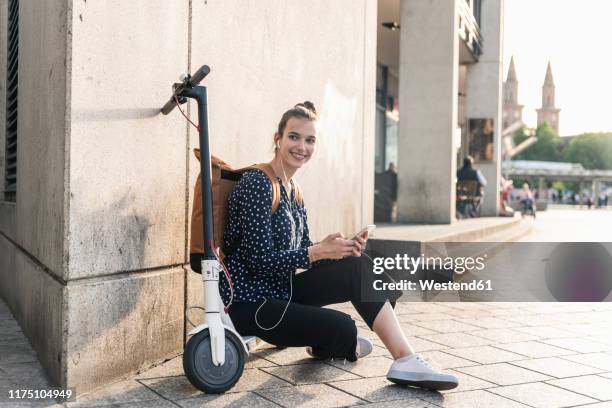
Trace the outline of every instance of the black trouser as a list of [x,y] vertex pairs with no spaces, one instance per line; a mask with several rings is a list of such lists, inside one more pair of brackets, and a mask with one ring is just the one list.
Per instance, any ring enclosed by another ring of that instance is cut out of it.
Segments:
[[[293,297],[280,324],[271,330],[263,330],[255,323],[255,313],[265,300],[249,303],[244,302],[232,304],[228,312],[238,332],[242,335],[254,335],[271,344],[286,347],[312,346],[315,354],[320,357],[345,358],[350,361],[356,361],[355,353],[357,329],[353,320],[348,314],[321,306],[351,301],[359,314],[370,328],[383,305],[388,299],[395,307],[395,300],[402,293],[378,291],[373,288],[372,283],[376,278],[388,282],[389,278],[385,275],[375,275],[372,271],[371,261],[365,256],[349,257],[338,261],[316,266],[296,275],[293,281]],[[274,326],[279,320],[287,304],[286,300],[269,299],[257,314],[257,320],[262,327],[267,328]]]

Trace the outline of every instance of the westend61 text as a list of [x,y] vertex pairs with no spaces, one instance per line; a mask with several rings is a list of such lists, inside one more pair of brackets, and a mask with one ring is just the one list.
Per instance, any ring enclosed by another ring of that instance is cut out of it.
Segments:
[[443,291],[493,291],[491,280],[481,280],[469,282],[436,282],[432,280],[421,280],[417,282],[402,280],[395,282],[384,282],[381,280],[374,280],[373,284],[374,290],[397,290],[402,291],[409,290],[413,291],[419,289],[424,291],[428,290]]

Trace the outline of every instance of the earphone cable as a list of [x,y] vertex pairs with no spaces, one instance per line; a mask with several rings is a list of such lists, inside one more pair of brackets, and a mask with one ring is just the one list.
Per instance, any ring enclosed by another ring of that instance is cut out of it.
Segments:
[[[290,289],[290,293],[289,298],[281,316],[277,322],[272,326],[268,328],[264,327],[259,323],[258,318],[258,314],[262,307],[267,303],[268,299],[264,297],[264,301],[257,309],[255,313],[254,318],[256,325],[261,329],[267,331],[275,329],[282,321],[287,311],[292,299],[293,291],[293,272],[290,272],[289,277]],[[292,202],[293,201],[290,195],[286,194],[288,203],[289,211],[292,222],[292,234],[296,234],[295,233],[295,222],[293,219],[293,213],[295,208]],[[289,182],[285,171],[284,166],[281,159],[281,167],[285,178],[285,182],[289,185]],[[295,196],[295,187],[292,182],[292,192]],[[294,235],[292,237],[292,243],[294,240]]]
[[293,279],[293,275],[291,272],[289,281],[290,285],[290,295],[286,305],[280,318],[272,327],[266,328],[261,325],[258,320],[257,316],[260,310],[267,302],[267,298],[264,297],[264,301],[258,308],[255,313],[254,318],[255,322],[260,329],[267,331],[272,330],[278,326],[282,321],[287,311],[289,306],[292,299],[293,289],[293,285],[292,283]]
[[220,256],[218,252],[219,248],[214,248],[213,240],[209,240],[209,245],[212,250],[215,257],[223,269],[225,277],[228,283],[230,291],[230,297],[229,301],[227,305],[224,304],[224,311],[227,313],[234,299],[234,290],[232,281],[231,276],[226,266]]

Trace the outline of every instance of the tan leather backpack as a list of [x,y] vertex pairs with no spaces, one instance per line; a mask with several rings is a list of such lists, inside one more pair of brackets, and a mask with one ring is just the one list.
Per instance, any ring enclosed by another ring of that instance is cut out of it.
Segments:
[[[280,184],[271,165],[267,163],[256,164],[247,167],[235,169],[218,157],[211,155],[213,214],[213,239],[215,247],[220,247],[220,253],[223,258],[223,235],[228,217],[228,199],[231,192],[244,173],[258,169],[263,170],[272,184],[272,213],[276,212],[279,207],[281,195]],[[201,188],[201,175],[198,175],[193,193],[193,206],[191,222],[190,259],[191,268],[196,272],[201,273],[201,259],[204,252],[203,223]],[[291,181],[297,202],[301,205],[303,201],[301,191],[297,183],[292,179]],[[199,162],[200,159],[200,149],[194,149],[194,153]]]

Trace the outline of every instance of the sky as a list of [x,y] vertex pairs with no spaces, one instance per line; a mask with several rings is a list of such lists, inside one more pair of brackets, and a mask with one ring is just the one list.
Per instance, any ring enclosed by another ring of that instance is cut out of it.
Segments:
[[546,71],[547,63],[550,59],[556,88],[556,106],[561,109],[559,123],[559,135],[566,136],[587,132],[612,131],[612,53],[612,0],[505,0],[504,27],[504,81],[506,78],[511,56],[514,56],[516,70],[519,83],[518,102],[523,105],[523,120],[528,126],[535,127],[537,118],[535,109],[541,106],[541,91]]

